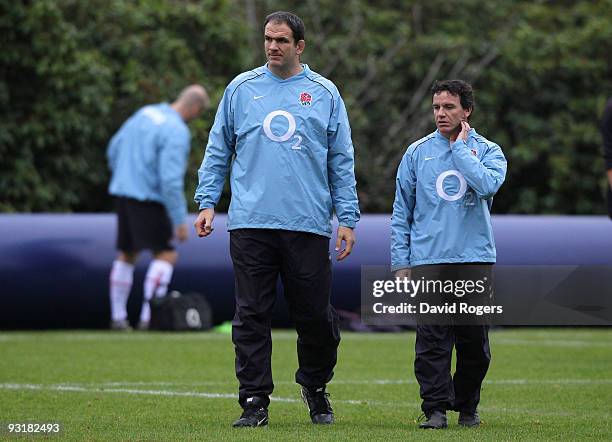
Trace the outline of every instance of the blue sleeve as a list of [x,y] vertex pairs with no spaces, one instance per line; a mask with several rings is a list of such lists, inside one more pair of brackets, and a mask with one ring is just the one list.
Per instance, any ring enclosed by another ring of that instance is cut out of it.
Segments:
[[223,97],[219,105],[213,125],[210,132],[204,158],[198,172],[199,182],[195,192],[194,199],[200,209],[213,208],[218,202],[220,198],[231,161],[232,157],[235,152],[235,137],[231,112],[231,93],[228,87],[225,92]]
[[606,169],[608,170],[612,169],[612,99],[610,99],[607,104],[602,117],[601,126],[601,131],[604,147],[604,157]]
[[160,192],[163,203],[174,226],[185,223],[187,212],[186,202],[184,192],[184,178],[190,146],[190,137],[189,130],[185,127],[172,127],[165,131],[161,143],[158,161],[158,167],[160,179]]
[[109,169],[113,172],[116,168],[116,164],[118,152],[121,136],[121,131],[118,131],[111,139],[108,145],[106,155]]
[[360,217],[354,169],[354,150],[351,138],[351,131],[345,106],[342,99],[339,95],[335,98],[334,109],[328,127],[328,149],[327,166],[332,202],[340,226],[354,228]]
[[410,235],[411,227],[414,217],[414,213],[416,194],[416,177],[412,162],[412,155],[406,154],[403,158],[398,169],[396,180],[396,190],[391,223],[391,270],[394,271],[410,267],[411,251],[410,253],[411,240]]
[[469,186],[475,191],[479,198],[484,199],[489,199],[493,197],[504,182],[507,168],[507,162],[500,147],[494,144],[488,146],[486,151],[481,160],[473,154],[467,144],[464,140],[457,140],[452,146],[452,154],[453,160],[459,170],[464,176]]

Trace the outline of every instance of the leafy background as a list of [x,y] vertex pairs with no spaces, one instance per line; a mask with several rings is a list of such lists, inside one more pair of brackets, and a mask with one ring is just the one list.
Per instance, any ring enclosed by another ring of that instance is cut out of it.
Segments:
[[[353,132],[360,203],[363,212],[390,212],[396,167],[408,144],[433,130],[429,90],[434,79],[463,78],[473,83],[477,94],[472,126],[501,145],[509,162],[509,175],[493,206],[496,213],[566,214],[604,214],[605,179],[598,122],[606,100],[612,93],[612,0],[580,1],[430,0],[426,1],[358,0],[337,1],[173,0],[52,0],[18,1],[0,0],[0,31],[2,47],[0,93],[0,212],[72,211],[76,212],[109,211],[112,203],[106,192],[109,177],[104,154],[109,139],[127,117],[143,104],[172,100],[184,85],[197,82],[208,87],[214,107],[191,125],[193,143],[185,187],[186,197],[191,202],[210,126],[225,85],[238,73],[264,63],[262,25],[266,13],[281,9],[297,12],[305,21],[307,48],[302,60],[337,84],[347,104]],[[227,188],[218,209],[226,210],[229,196]]]

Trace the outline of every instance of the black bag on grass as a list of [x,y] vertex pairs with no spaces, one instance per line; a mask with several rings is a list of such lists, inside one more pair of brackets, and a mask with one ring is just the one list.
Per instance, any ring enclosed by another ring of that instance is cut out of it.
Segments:
[[177,291],[173,291],[163,297],[152,299],[150,303],[151,307],[151,314],[150,329],[154,330],[177,331],[200,331],[212,328],[212,311],[210,306],[204,295],[196,293],[192,293],[182,294]]

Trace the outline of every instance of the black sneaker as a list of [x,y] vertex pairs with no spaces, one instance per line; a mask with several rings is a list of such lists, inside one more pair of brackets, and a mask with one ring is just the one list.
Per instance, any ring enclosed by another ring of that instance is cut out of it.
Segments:
[[243,413],[239,419],[233,422],[232,426],[236,428],[241,427],[253,427],[268,426],[268,410],[263,404],[263,399],[256,397],[246,399]]
[[459,425],[467,427],[475,427],[479,426],[481,422],[479,415],[477,411],[473,412],[475,413],[460,412],[458,422]]
[[328,399],[329,395],[325,390],[325,386],[317,388],[310,388],[302,387],[301,392],[302,399],[309,409],[311,419],[314,424],[332,424],[334,421],[334,414]]
[[431,412],[428,416],[422,414],[422,417],[426,417],[427,420],[419,424],[419,428],[424,429],[442,429],[447,428],[447,420],[446,413],[441,411],[436,410]]

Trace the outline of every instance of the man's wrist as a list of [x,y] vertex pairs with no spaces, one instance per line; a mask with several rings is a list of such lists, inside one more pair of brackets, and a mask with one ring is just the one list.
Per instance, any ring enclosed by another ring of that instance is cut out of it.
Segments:
[[391,268],[391,272],[396,272],[396,271],[408,269],[408,271],[411,267],[410,264],[399,264],[395,265],[392,265]]
[[214,204],[206,202],[205,204],[204,202],[199,205],[199,210],[201,211],[207,209],[214,209]]
[[352,221],[340,221],[339,223],[339,227],[343,227],[348,228],[353,230],[356,226],[356,222]]

